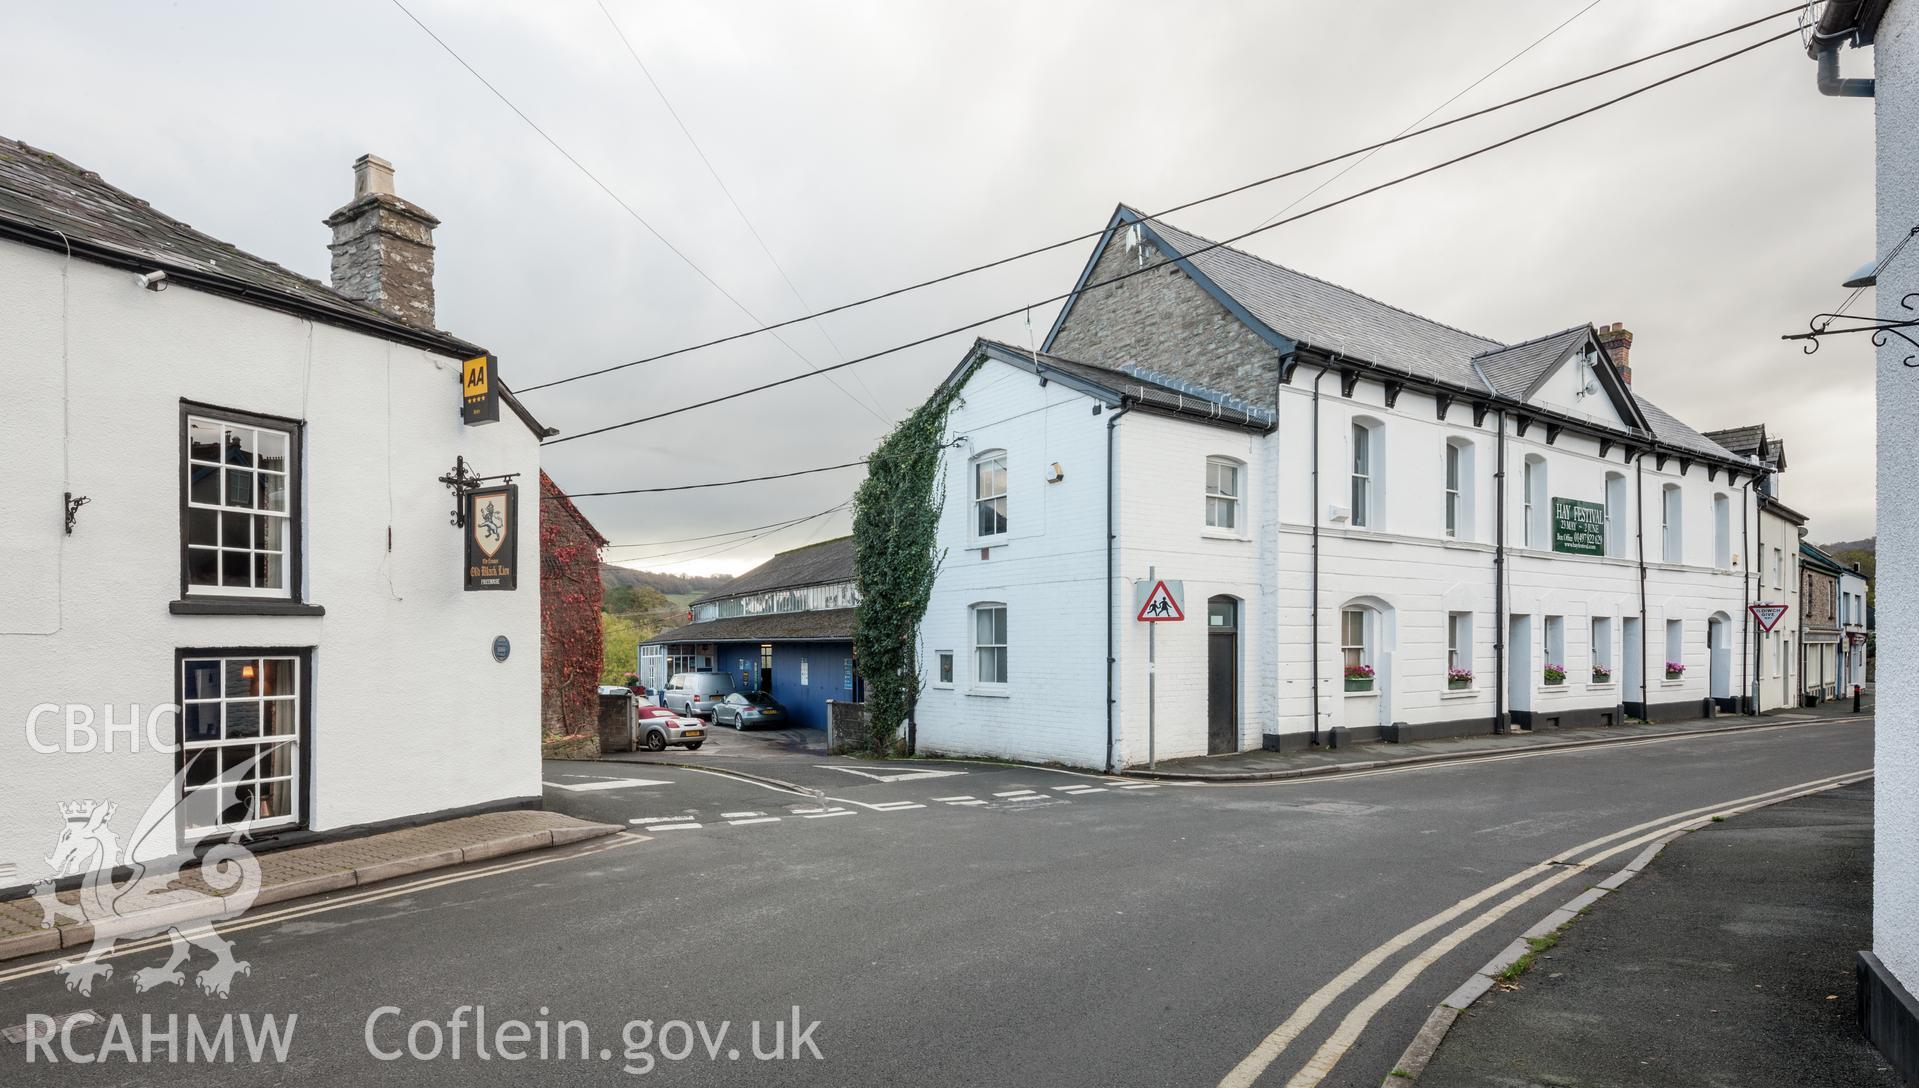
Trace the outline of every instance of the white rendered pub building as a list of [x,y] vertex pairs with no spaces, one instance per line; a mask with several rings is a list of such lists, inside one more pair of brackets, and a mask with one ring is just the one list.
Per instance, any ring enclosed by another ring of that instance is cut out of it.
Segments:
[[[1747,560],[1764,466],[1715,443],[1633,392],[1626,329],[1582,324],[1513,345],[1464,332],[1119,208],[1051,332],[1038,350],[980,341],[947,380],[964,385],[949,419],[939,546],[946,552],[920,633],[924,689],[915,708],[921,749],[1109,768],[1247,749],[1688,718],[1743,707],[1752,688],[1754,585]],[[1135,619],[1149,573],[1182,586],[1184,621],[1148,624]]]
[[[371,155],[355,164],[355,197],[331,216],[332,286],[306,279],[191,228],[53,153],[0,138],[0,325],[10,378],[0,428],[14,499],[0,533],[0,890],[39,882],[71,806],[113,805],[125,862],[182,853],[203,840],[241,835],[255,848],[446,814],[539,803],[539,576],[514,577],[516,562],[538,563],[538,426],[499,384],[486,351],[433,328],[432,216],[393,194],[392,167]],[[144,841],[128,842],[136,823],[158,801],[178,804]]]

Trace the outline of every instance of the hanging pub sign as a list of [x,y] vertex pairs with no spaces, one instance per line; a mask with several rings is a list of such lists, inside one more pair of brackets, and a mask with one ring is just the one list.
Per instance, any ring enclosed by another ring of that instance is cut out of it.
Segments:
[[499,421],[499,382],[497,372],[497,359],[491,353],[464,360],[462,371],[462,420],[467,425],[480,425]]
[[465,544],[466,573],[464,589],[468,591],[511,590],[517,589],[517,486],[511,483],[469,490],[464,495],[467,534]]
[[1603,504],[1553,497],[1552,501],[1553,531],[1553,551],[1563,553],[1598,556],[1605,553],[1605,517]]

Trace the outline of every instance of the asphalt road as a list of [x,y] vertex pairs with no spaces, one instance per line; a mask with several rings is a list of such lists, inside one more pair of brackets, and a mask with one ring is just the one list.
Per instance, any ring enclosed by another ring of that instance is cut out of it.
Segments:
[[[1377,1085],[1436,1002],[1543,913],[1623,865],[1669,816],[1870,767],[1871,723],[1855,721],[1537,754],[1284,783],[1153,786],[1047,770],[961,763],[869,763],[802,752],[755,756],[755,770],[820,791],[802,796],[697,769],[619,763],[548,763],[549,805],[634,831],[574,857],[432,881],[376,899],[337,898],[230,935],[252,968],[225,1002],[169,987],[137,995],[128,981],[143,952],[88,998],[64,990],[57,976],[0,964],[0,1027],[89,1008],[104,1017],[147,1015],[299,1015],[285,1062],[151,1065],[25,1063],[27,1047],[0,1043],[0,1084],[589,1083],[639,1079],[676,1084]],[[469,1030],[455,1059],[446,1022],[464,1005],[484,1006],[489,1038],[502,1020],[584,1021],[592,1033],[583,1058],[475,1059]],[[760,1020],[760,1050],[771,1050],[775,1021],[791,1051],[797,1010],[801,1057],[755,1061],[748,1023]],[[442,1040],[437,1059],[373,1057],[403,1049],[413,1021],[421,1051]],[[100,1049],[113,1023],[71,1033],[81,1051]],[[703,1019],[707,1036],[664,1025]]]

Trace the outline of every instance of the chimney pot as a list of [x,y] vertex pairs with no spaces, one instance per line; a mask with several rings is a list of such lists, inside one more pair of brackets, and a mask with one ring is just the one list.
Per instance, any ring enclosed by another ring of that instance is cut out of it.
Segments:
[[394,168],[389,161],[369,153],[361,156],[353,165],[355,182],[353,199],[357,200],[371,194],[381,194],[394,195]]
[[332,287],[346,297],[370,304],[393,318],[424,328],[435,328],[433,232],[440,222],[423,209],[398,197],[394,191],[392,163],[367,153],[354,161],[354,198],[323,220],[333,231],[331,277]]
[[1615,365],[1625,383],[1631,385],[1632,373],[1629,363],[1629,355],[1634,335],[1621,323],[1616,322],[1599,327],[1598,339],[1601,346]]

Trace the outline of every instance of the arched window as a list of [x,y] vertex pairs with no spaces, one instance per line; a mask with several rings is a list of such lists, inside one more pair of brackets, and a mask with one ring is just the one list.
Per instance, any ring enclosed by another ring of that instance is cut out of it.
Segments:
[[1549,526],[1550,509],[1546,461],[1540,454],[1528,454],[1523,463],[1522,486],[1522,546],[1528,548],[1545,549],[1551,546]]
[[1239,532],[1242,524],[1240,514],[1244,465],[1236,459],[1215,455],[1206,460],[1205,525],[1210,528]]
[[1443,530],[1445,537],[1469,541],[1474,538],[1475,504],[1474,446],[1470,439],[1455,437],[1447,440],[1444,450],[1444,465]]
[[1383,425],[1377,420],[1356,417],[1352,423],[1351,442],[1351,481],[1350,490],[1351,524],[1357,528],[1379,527],[1383,519]]
[[1608,472],[1605,477],[1604,503],[1605,541],[1606,555],[1614,557],[1624,557],[1627,551],[1627,483],[1625,475],[1618,472]]
[[1663,486],[1661,507],[1662,547],[1662,558],[1664,562],[1677,564],[1683,561],[1683,516],[1682,491],[1678,483],[1668,483]]
[[990,450],[977,455],[973,461],[974,474],[973,495],[975,511],[973,531],[976,539],[986,539],[1005,535],[1008,530],[1008,484],[1007,455],[1005,450]]
[[1712,500],[1714,535],[1714,563],[1718,569],[1729,569],[1731,565],[1730,522],[1730,506],[1729,497],[1723,493],[1715,493]]

